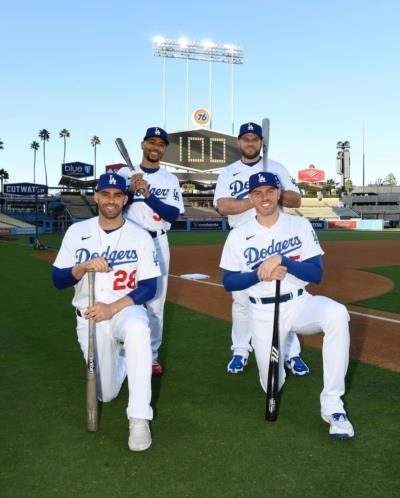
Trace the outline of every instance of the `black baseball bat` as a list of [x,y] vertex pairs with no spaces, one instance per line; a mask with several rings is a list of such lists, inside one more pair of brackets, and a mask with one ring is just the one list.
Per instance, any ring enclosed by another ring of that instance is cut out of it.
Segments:
[[[141,173],[134,166],[131,160],[127,149],[122,139],[120,138],[116,138],[115,142],[118,149],[121,155],[124,159],[126,163],[131,171],[137,173]],[[143,194],[144,190],[145,189],[138,189],[137,192],[139,194]]]
[[263,171],[267,173],[268,167],[268,150],[269,146],[270,128],[270,121],[267,117],[262,120],[262,124],[263,142],[264,140],[263,147]]
[[[95,343],[95,322],[93,318],[90,318],[88,322],[88,349],[87,372],[86,404],[87,410],[87,430],[90,432],[96,432],[98,429],[98,410],[97,389],[96,366]],[[95,301],[95,272],[91,271],[88,274],[89,298],[89,307],[93,305]]]
[[277,421],[278,403],[279,381],[279,361],[280,357],[279,338],[279,315],[280,293],[280,286],[281,282],[280,280],[276,280],[273,329],[271,349],[269,361],[268,379],[267,386],[265,420],[270,421]]

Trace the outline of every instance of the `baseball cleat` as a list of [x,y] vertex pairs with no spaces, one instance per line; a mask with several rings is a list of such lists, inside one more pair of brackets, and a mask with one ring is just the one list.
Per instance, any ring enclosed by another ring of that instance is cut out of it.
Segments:
[[129,435],[128,446],[131,451],[143,451],[149,448],[152,442],[152,439],[148,420],[142,419],[133,418],[129,418]]
[[301,376],[306,375],[310,373],[309,367],[307,365],[300,356],[295,356],[285,361],[285,367],[292,372],[293,375]]
[[152,375],[155,376],[161,376],[163,372],[163,369],[161,365],[158,361],[159,360],[153,360],[152,367]]
[[329,434],[336,439],[346,439],[354,437],[354,431],[353,427],[351,423],[348,419],[346,413],[335,413],[328,415],[321,413],[321,416],[324,421],[330,424]]
[[243,372],[248,360],[244,357],[240,355],[234,355],[230,362],[228,363],[227,367],[227,371],[230,373],[234,373],[234,374]]

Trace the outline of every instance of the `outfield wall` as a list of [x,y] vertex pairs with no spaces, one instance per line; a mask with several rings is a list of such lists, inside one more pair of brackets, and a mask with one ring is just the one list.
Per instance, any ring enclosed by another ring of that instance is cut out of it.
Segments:
[[[330,219],[325,220],[310,220],[311,223],[315,230],[366,230],[379,231],[384,229],[384,220],[372,220],[352,219],[348,220]],[[186,220],[180,220],[173,224],[172,229],[174,231],[228,231],[230,228],[226,219],[192,220],[188,219]],[[0,227],[0,234],[10,234],[15,235],[28,234],[35,234],[35,227],[14,227],[6,228]],[[55,233],[51,222],[47,222],[45,227],[38,227],[38,234],[49,233]]]
[[316,230],[367,230],[378,231],[384,229],[384,220],[380,219],[370,220],[365,220],[356,218],[358,219],[342,220],[335,219],[319,220],[310,220],[311,223]]
[[[369,230],[378,231],[384,229],[384,220],[372,220],[352,219],[348,220],[330,219],[324,220],[310,220],[311,223],[315,230]],[[207,220],[191,220],[180,220],[173,224],[172,230],[177,231],[224,231],[229,230],[229,225],[226,219],[217,220],[213,219]]]

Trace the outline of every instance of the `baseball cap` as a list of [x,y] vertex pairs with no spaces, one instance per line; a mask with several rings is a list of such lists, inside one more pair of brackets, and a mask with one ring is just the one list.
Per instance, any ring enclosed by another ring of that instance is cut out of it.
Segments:
[[260,186],[271,186],[277,189],[280,189],[280,181],[278,177],[274,174],[267,172],[262,172],[251,175],[249,179],[249,193],[253,191],[256,188]]
[[126,182],[125,178],[120,175],[113,173],[106,173],[101,175],[100,175],[96,189],[96,191],[100,191],[106,189],[111,189],[109,188],[117,189],[126,194],[127,189]]
[[262,139],[263,137],[262,132],[262,128],[258,124],[251,122],[247,122],[249,123],[242,124],[240,127],[238,138],[240,138],[245,134],[249,133],[253,133],[257,135],[258,137]]
[[159,127],[152,127],[147,129],[146,133],[143,139],[144,140],[151,137],[158,137],[162,139],[163,139],[167,146],[169,144],[169,140],[167,132],[163,129]]

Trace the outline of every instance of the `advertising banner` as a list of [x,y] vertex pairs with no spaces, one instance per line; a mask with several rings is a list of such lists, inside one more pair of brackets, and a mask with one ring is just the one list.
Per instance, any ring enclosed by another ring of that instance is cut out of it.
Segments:
[[302,182],[312,183],[323,182],[325,179],[325,171],[320,169],[314,168],[306,168],[308,169],[299,170],[298,173],[298,180]]
[[39,195],[47,195],[48,191],[48,187],[46,185],[36,184],[24,182],[25,183],[5,184],[4,187],[4,193],[7,194],[20,195],[31,196],[35,195],[35,191]]
[[62,175],[68,176],[76,178],[86,177],[93,176],[93,172],[94,168],[93,165],[87,164],[80,162],[72,162],[68,163],[62,163]]

